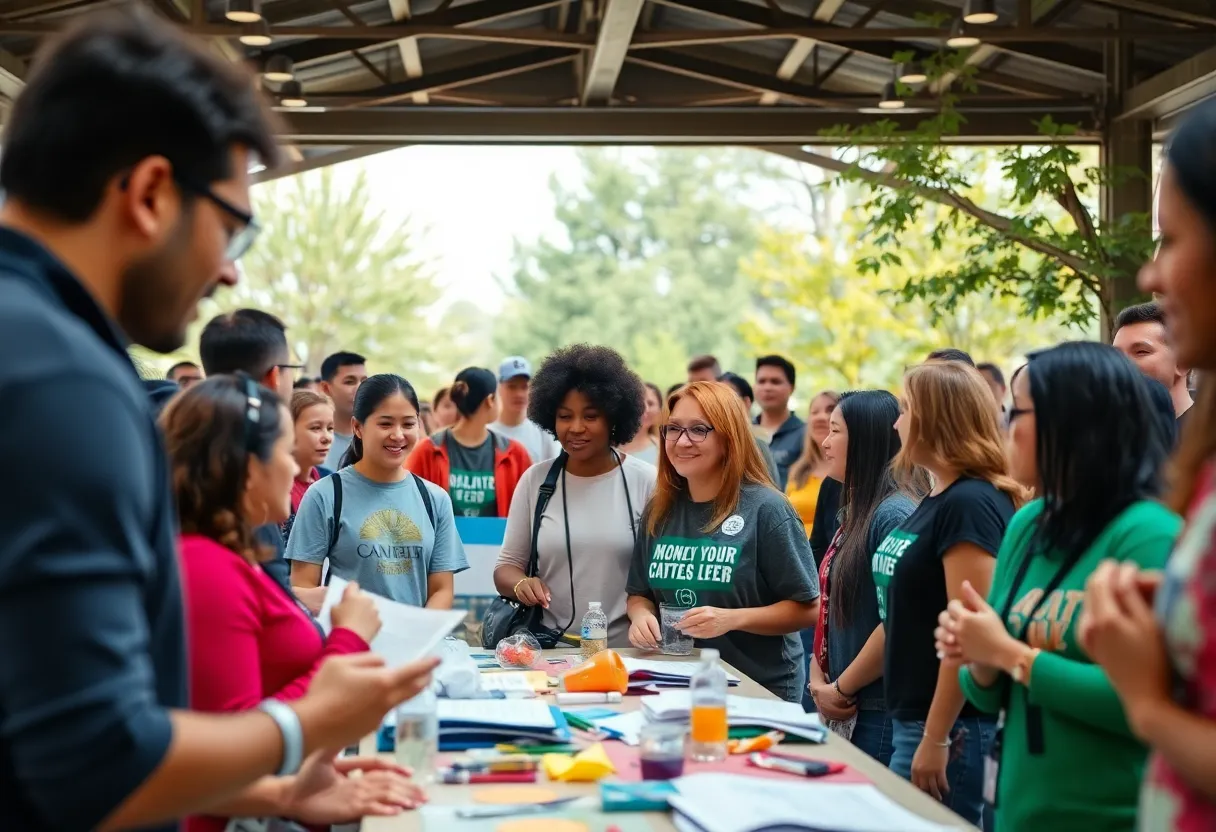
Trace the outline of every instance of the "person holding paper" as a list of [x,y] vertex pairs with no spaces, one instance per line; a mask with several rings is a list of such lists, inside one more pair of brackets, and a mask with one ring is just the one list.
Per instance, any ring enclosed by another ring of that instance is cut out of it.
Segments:
[[292,586],[312,589],[322,584],[322,564],[328,559],[333,575],[358,583],[366,590],[404,604],[450,610],[454,600],[454,575],[469,566],[455,527],[452,504],[447,491],[412,474],[403,467],[405,459],[418,442],[420,421],[418,397],[409,382],[396,374],[372,375],[360,385],[354,401],[354,433],[344,461],[350,463],[306,492],[297,513],[285,557],[292,562]]
[[543,606],[543,627],[558,628],[580,623],[590,601],[601,601],[608,618],[609,647],[629,646],[625,584],[641,514],[654,489],[656,473],[652,465],[613,449],[625,444],[642,427],[644,386],[618,353],[608,348],[575,344],[547,357],[532,381],[529,418],[558,438],[566,457],[556,488],[542,516],[537,540],[538,576],[525,576],[531,552],[534,516],[540,489],[555,461],[549,460],[530,467],[515,492],[494,579],[499,593],[531,607]]
[[701,646],[719,649],[723,659],[783,700],[800,703],[806,682],[805,654],[798,632],[814,623],[818,615],[819,584],[802,520],[784,495],[774,487],[753,438],[742,403],[730,386],[716,382],[694,382],[676,391],[668,398],[657,486],[640,528],[627,583],[630,643],[642,649],[656,649],[661,641],[658,603],[689,607],[677,626]]
[[870,556],[882,540],[915,509],[917,488],[910,482],[897,481],[889,464],[900,449],[900,439],[893,427],[899,411],[898,399],[886,390],[845,393],[829,417],[829,427],[821,445],[826,463],[825,475],[844,483],[841,507],[844,521],[831,540],[820,565],[821,606],[809,671],[809,689],[818,711],[836,731],[885,766],[891,755],[891,722],[886,710],[881,676],[885,635],[879,615],[873,578],[870,569]]
[[[291,485],[298,468],[292,456],[294,433],[290,414],[277,397],[248,378],[219,375],[197,385],[167,406],[162,422],[182,528],[181,557],[186,597],[191,706],[201,711],[217,712],[249,710],[268,697],[291,702],[304,694],[322,661],[329,656],[364,652],[381,625],[371,598],[352,585],[332,614],[335,627],[324,641],[309,614],[260,566],[266,555],[250,532],[257,525],[282,522],[290,513]],[[243,799],[264,814],[324,824],[351,822],[367,814],[389,814],[418,805],[423,795],[399,770],[372,763],[334,767],[334,752],[322,752],[294,778],[266,778],[247,789]],[[228,817],[198,816],[186,819],[186,832],[223,832]],[[343,775],[359,767],[367,771],[364,784]]]
[[1111,346],[1093,343],[1069,343],[1033,354],[1012,380],[1013,408],[1009,412],[1011,473],[1040,497],[1013,516],[1001,548],[988,601],[968,584],[940,617],[936,646],[945,656],[970,663],[959,672],[962,688],[969,701],[987,713],[1005,713],[999,746],[1000,775],[995,810],[997,829],[1044,832],[1129,830],[1135,827],[1138,785],[1145,769],[1148,748],[1132,732],[1122,706],[1104,671],[1086,655],[1078,635],[1085,583],[1104,558],[1157,570],[1164,565],[1181,525],[1179,517],[1157,501],[1161,488],[1160,472],[1173,444],[1168,424],[1156,418],[1144,380],[1134,365]]
[[984,811],[983,786],[984,757],[990,752],[996,729],[995,717],[966,702],[959,687],[957,662],[937,660],[933,640],[938,616],[950,600],[962,597],[965,581],[986,594],[1008,520],[1024,496],[1024,488],[1008,475],[1008,461],[990,390],[978,371],[963,362],[932,360],[907,371],[897,428],[902,447],[893,464],[897,476],[923,467],[932,476],[933,488],[908,518],[886,536],[871,556],[871,568],[885,635],[883,673],[885,698],[893,727],[890,769],[948,806],[969,822],[979,825]]

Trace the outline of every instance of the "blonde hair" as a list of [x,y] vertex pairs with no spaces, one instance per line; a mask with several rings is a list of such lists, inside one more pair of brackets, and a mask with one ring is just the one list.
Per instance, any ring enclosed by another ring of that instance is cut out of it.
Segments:
[[324,405],[334,408],[333,403],[330,398],[322,394],[306,390],[300,390],[293,393],[290,403],[290,410],[293,423],[299,420],[305,410],[313,406]]
[[[808,418],[805,434],[803,449],[801,455],[790,467],[788,477],[789,482],[796,488],[802,488],[806,483],[814,468],[824,460],[822,449],[819,444],[813,437]],[[838,405],[841,397],[839,393],[829,390],[818,393],[811,398],[811,407],[820,397],[825,397],[831,400],[833,408]]]
[[[686,385],[669,396],[662,417],[663,425],[668,424],[671,413],[680,399],[691,398],[697,403],[715,434],[723,443],[721,486],[713,501],[711,517],[704,530],[708,531],[722,523],[737,506],[742,485],[749,482],[776,489],[750,429],[750,424],[741,399],[732,387],[724,383],[701,381]],[[667,456],[667,444],[664,440],[659,458],[657,485],[647,509],[647,532],[653,536],[668,517],[681,495],[687,493],[687,482],[675,469]]]
[[907,404],[907,439],[892,464],[897,475],[911,478],[918,465],[942,464],[958,471],[959,475],[984,480],[1009,496],[1018,507],[1028,499],[1028,491],[1008,475],[1008,462],[998,416],[992,405],[992,394],[981,374],[973,367],[957,362],[930,361],[912,368],[906,373],[904,397]]

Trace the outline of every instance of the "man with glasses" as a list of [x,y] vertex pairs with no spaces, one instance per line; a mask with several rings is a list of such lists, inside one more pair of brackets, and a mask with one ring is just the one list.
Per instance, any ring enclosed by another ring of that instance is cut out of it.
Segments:
[[[303,365],[291,363],[284,323],[275,316],[257,309],[240,309],[217,316],[207,323],[200,335],[199,352],[204,371],[209,376],[243,373],[267,388],[276,392],[285,403],[289,403],[294,392],[295,374],[303,370]],[[293,593],[290,580],[290,564],[284,559],[285,543],[279,525],[269,524],[255,529],[256,540],[273,551],[274,557],[263,563],[263,569],[275,579],[289,594]],[[324,601],[325,587],[319,587],[294,593],[311,612],[318,613]]]
[[[167,460],[146,394],[126,350],[131,341],[164,354],[181,348],[200,299],[238,279],[233,264],[254,239],[247,173],[255,159],[275,164],[274,124],[250,75],[145,11],[132,8],[88,17],[48,40],[35,58],[0,138],[0,348],[8,360],[0,362],[0,455],[21,474],[0,501],[0,827],[25,832],[160,828],[189,813],[225,809],[232,797],[269,774],[293,775],[305,754],[345,745],[375,728],[378,718],[425,683],[429,664],[388,671],[363,656],[327,660],[304,697],[289,704],[268,701],[246,714],[202,714],[188,711],[184,620],[176,551],[176,519]],[[264,808],[245,803],[231,811],[262,814]]]
[[245,373],[280,396],[284,402],[289,402],[293,394],[296,374],[304,369],[302,364],[292,363],[283,322],[272,314],[255,309],[241,309],[219,315],[207,323],[200,335],[199,352],[206,375]]

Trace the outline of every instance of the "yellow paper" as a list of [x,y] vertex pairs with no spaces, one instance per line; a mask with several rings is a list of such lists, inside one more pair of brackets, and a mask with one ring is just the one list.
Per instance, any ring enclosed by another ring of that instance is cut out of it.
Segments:
[[543,758],[543,767],[547,776],[552,780],[564,782],[594,782],[616,771],[601,744],[597,743],[573,756],[566,754],[546,754]]

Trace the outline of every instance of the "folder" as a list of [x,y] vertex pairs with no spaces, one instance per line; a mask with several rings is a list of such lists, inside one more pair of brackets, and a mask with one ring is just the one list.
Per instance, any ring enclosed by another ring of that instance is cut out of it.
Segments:
[[572,737],[567,721],[559,708],[536,700],[507,700],[440,700],[438,704],[439,730],[439,746],[441,751],[457,751],[475,748],[490,748],[503,743],[518,744],[521,740],[550,744],[568,743]]

